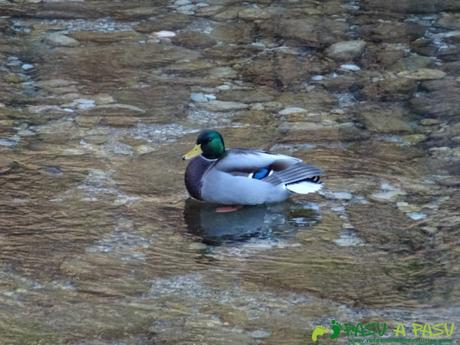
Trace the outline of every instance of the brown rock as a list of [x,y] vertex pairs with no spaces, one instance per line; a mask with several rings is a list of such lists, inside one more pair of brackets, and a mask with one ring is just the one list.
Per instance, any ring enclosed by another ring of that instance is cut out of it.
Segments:
[[84,43],[90,42],[103,44],[107,44],[115,42],[126,41],[137,41],[143,38],[141,35],[134,31],[105,32],[83,31],[78,31],[71,34],[71,37],[81,42],[86,42]]
[[204,49],[204,55],[212,59],[226,59],[230,58],[237,59],[245,57],[250,57],[256,54],[259,50],[259,49],[246,45],[230,45],[224,44],[226,45],[219,45]]
[[310,79],[311,75],[321,74],[325,74],[329,72],[331,68],[328,62],[318,57],[301,57],[285,54],[278,54],[274,54],[266,57],[252,59],[249,63],[243,66],[241,72],[244,80],[270,86],[278,89],[288,87]]
[[217,41],[221,41],[225,43],[236,44],[247,44],[253,41],[253,36],[255,33],[255,29],[254,25],[247,23],[249,22],[240,21],[230,24],[220,24],[211,32],[210,36]]
[[354,40],[352,41],[343,41],[332,44],[326,51],[326,54],[333,59],[339,61],[343,61],[352,60],[360,56],[364,50],[365,46],[366,46],[366,42],[362,40]]
[[367,79],[354,75],[349,75],[345,74],[343,75],[339,75],[335,78],[331,79],[327,79],[320,82],[321,85],[330,91],[337,92],[353,92],[363,88],[368,81]]
[[440,70],[434,69],[422,68],[411,71],[403,71],[398,73],[397,76],[399,77],[411,79],[416,80],[430,80],[441,79],[445,77],[446,73]]
[[436,26],[437,26],[448,29],[452,29],[456,30],[460,29],[460,14],[458,13],[441,13],[439,20],[436,22]]
[[363,25],[360,29],[361,37],[365,37],[372,41],[379,42],[384,42],[395,43],[412,41],[422,36],[425,32],[426,28],[420,25],[415,23],[397,22],[379,22],[375,24]]
[[51,33],[47,34],[45,38],[45,42],[52,46],[73,47],[75,47],[79,45],[78,41],[68,36],[61,33],[55,32],[57,33]]
[[398,61],[403,58],[405,54],[404,50],[394,44],[368,44],[366,50],[361,58],[361,63],[364,67],[369,68],[373,68],[388,67],[394,65]]
[[263,9],[256,7],[247,7],[247,8],[240,9],[238,13],[238,17],[247,20],[265,20],[270,18],[271,16],[269,12]]
[[[410,228],[411,222],[403,213],[393,206],[379,203],[373,203],[368,205],[351,206],[347,209],[349,213],[350,220],[352,224],[356,224],[356,230],[361,238],[372,245],[391,250],[404,250],[416,248],[422,248],[426,243],[426,236],[422,236],[416,227],[410,231],[404,231],[400,230]],[[365,218],[365,222],[361,221]]]
[[156,3],[158,7],[148,7],[136,6],[132,8],[118,10],[113,12],[112,17],[113,17],[119,20],[137,20],[146,18],[160,14],[160,8],[157,2]]
[[430,39],[423,37],[421,37],[411,42],[410,45],[411,49],[415,51],[415,52],[419,54],[429,56],[433,56],[437,54],[438,48],[436,44]]
[[460,117],[460,104],[458,100],[460,99],[460,87],[452,87],[448,88],[442,87],[427,93],[420,94],[410,99],[410,105],[414,112],[425,115],[430,115],[444,117]]
[[294,41],[294,43],[315,47],[324,47],[346,38],[347,23],[339,22],[328,18],[312,17],[306,17],[301,19],[296,19],[286,18],[275,20],[265,21],[260,25],[260,29],[272,35],[281,37],[285,39]]
[[450,44],[444,49],[438,51],[437,56],[439,58],[444,61],[452,61],[452,62],[460,60],[460,45],[458,44]]
[[459,76],[460,74],[460,61],[455,61],[451,62],[445,63],[441,66],[442,70],[451,75]]
[[366,104],[357,106],[354,108],[357,117],[365,126],[369,130],[373,132],[384,133],[390,133],[411,132],[411,127],[408,120],[410,120],[408,114],[404,112],[400,106],[393,106],[385,104]]
[[234,7],[226,8],[226,9],[218,13],[213,16],[213,19],[217,21],[226,21],[233,20],[237,18],[238,18],[238,12],[240,11],[240,7],[236,6]]
[[135,30],[142,33],[150,33],[164,30],[173,31],[181,29],[185,27],[189,24],[191,20],[189,16],[179,13],[171,13],[161,16],[157,16],[153,17],[149,20],[143,21],[134,27]]
[[419,71],[418,75],[422,74],[422,70],[426,68],[432,67],[435,63],[431,57],[416,55],[418,54],[414,54],[399,60],[398,62],[391,66],[390,70],[395,71],[402,71],[407,72],[413,76],[410,77],[415,77],[415,71]]
[[135,125],[140,122],[140,119],[136,117],[132,116],[126,116],[124,113],[123,115],[117,116],[112,116],[102,117],[100,120],[100,124],[102,125],[118,127],[131,127]]
[[322,141],[340,140],[341,141],[359,141],[365,139],[369,136],[368,133],[359,129],[351,123],[346,123],[327,126],[318,123],[306,122],[285,122],[280,124],[278,130],[284,135],[279,139],[281,143],[300,143]]
[[416,91],[417,84],[416,80],[406,78],[402,78],[388,77],[388,78],[374,82],[371,82],[365,85],[363,89],[359,92],[364,99],[370,100],[389,101],[396,101],[407,100],[411,98],[413,93]]
[[206,48],[214,46],[217,43],[215,39],[204,33],[198,32],[181,32],[175,36],[172,40],[173,43],[177,45],[192,49]]
[[381,10],[390,12],[411,13],[431,13],[443,11],[460,11],[460,3],[456,0],[363,0],[362,4],[365,9],[374,11],[377,10]]
[[324,110],[326,111],[332,108],[337,106],[337,99],[328,92],[324,90],[320,89],[315,89],[308,92],[284,92],[275,100],[283,104],[287,107],[297,107],[306,109],[309,111],[319,111]]
[[[174,118],[183,116],[185,107],[189,101],[190,95],[188,88],[176,84],[173,88],[167,85],[152,85],[152,86],[139,89],[133,88],[116,91],[113,95],[119,102],[133,105],[147,111],[142,117],[149,117],[152,122],[170,121]],[[173,93],[174,97],[170,97]],[[120,115],[123,111],[119,111]],[[140,114],[135,114],[136,116]]]
[[244,90],[232,90],[220,92],[218,96],[219,100],[228,101],[237,101],[246,103],[261,102],[268,102],[273,100],[275,93],[273,89],[266,87],[258,87],[254,89]]
[[13,167],[15,163],[12,159],[5,157],[0,157],[0,175],[5,173],[11,170]]
[[150,44],[140,45],[136,43],[127,42],[123,44],[103,45],[91,45],[56,51],[52,53],[48,50],[39,50],[34,53],[44,62],[37,71],[38,79],[49,79],[66,77],[66,78],[80,81],[81,85],[95,87],[90,92],[100,92],[102,83],[110,83],[110,87],[117,89],[123,86],[131,86],[137,84],[140,70],[163,66],[181,60],[193,61],[200,57],[199,53],[188,49],[171,45],[159,44]]

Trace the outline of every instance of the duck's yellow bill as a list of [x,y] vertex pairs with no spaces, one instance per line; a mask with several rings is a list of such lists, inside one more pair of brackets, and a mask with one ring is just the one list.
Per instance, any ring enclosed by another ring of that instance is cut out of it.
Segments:
[[192,150],[187,153],[182,157],[184,161],[185,160],[188,160],[193,158],[201,154],[202,153],[201,146],[198,144],[196,144]]

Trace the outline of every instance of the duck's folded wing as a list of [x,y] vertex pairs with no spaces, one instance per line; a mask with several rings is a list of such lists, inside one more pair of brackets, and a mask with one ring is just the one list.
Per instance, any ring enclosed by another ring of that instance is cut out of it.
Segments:
[[262,180],[276,185],[279,184],[283,184],[285,185],[311,179],[315,183],[319,183],[319,176],[323,175],[322,171],[318,168],[312,165],[307,164],[302,162],[298,162],[281,171],[277,171]]
[[260,169],[268,167],[274,170],[282,170],[287,168],[292,165],[299,163],[301,160],[296,158],[280,154],[272,154],[261,151],[240,149],[228,149],[225,157],[216,163],[215,168],[221,171],[232,173],[242,172],[243,173],[251,173]]

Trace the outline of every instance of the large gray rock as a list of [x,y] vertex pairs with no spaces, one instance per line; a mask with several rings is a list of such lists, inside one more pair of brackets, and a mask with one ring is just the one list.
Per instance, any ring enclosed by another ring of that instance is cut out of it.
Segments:
[[51,33],[46,35],[45,40],[46,43],[53,46],[74,47],[78,46],[79,42],[73,38],[70,37],[58,32],[54,32],[56,33]]
[[12,169],[12,168],[14,165],[14,161],[6,157],[0,157],[0,175],[5,173]]
[[278,36],[296,43],[313,47],[324,47],[346,38],[347,23],[346,23],[324,18],[314,17],[304,17],[306,18],[298,19],[285,18],[283,19],[266,21],[259,26],[264,31],[272,35]]
[[236,102],[230,102],[215,100],[209,102],[203,103],[199,105],[209,111],[220,112],[235,111],[247,109],[248,105],[244,103]]
[[404,113],[401,107],[378,104],[367,104],[362,106],[358,106],[356,109],[357,118],[364,124],[367,129],[373,132],[383,133],[386,134],[390,133],[411,132],[410,120],[408,114]]
[[416,94],[410,101],[410,105],[414,112],[424,115],[429,115],[443,117],[460,117],[460,104],[458,100],[460,99],[460,86],[454,82],[443,80],[434,80],[436,81],[426,82],[421,85],[429,92]]
[[333,59],[339,61],[353,60],[355,58],[359,57],[362,53],[366,45],[366,42],[362,40],[353,40],[351,41],[346,41],[338,42],[333,44],[327,49],[326,54]]
[[363,0],[362,4],[364,8],[373,11],[378,10],[382,10],[390,12],[411,13],[430,13],[444,11],[456,11],[460,10],[460,2],[457,0]]
[[207,34],[195,31],[189,31],[187,32],[181,32],[176,35],[172,40],[173,43],[177,45],[192,49],[205,48],[214,46],[218,42],[211,37]]
[[361,26],[359,29],[361,36],[366,38],[369,41],[392,43],[409,42],[423,36],[426,30],[426,28],[416,23],[392,21],[394,22],[378,22]]
[[436,26],[442,27],[443,28],[460,30],[460,13],[442,13],[439,19],[436,23]]

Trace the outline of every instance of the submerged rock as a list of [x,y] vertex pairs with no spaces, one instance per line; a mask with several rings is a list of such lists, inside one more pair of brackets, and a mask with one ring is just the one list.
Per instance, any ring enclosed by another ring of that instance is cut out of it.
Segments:
[[310,16],[300,19],[284,18],[276,20],[266,21],[260,25],[261,29],[273,35],[276,35],[285,39],[294,41],[294,43],[300,44],[304,44],[311,47],[323,47],[332,44],[341,39],[345,39],[346,35],[345,32],[347,28],[346,24],[335,20]]
[[106,32],[82,31],[78,31],[71,34],[71,37],[75,39],[80,42],[88,43],[88,42],[104,44],[108,44],[116,42],[129,41],[138,41],[144,37],[137,32],[133,31]]
[[430,80],[441,79],[446,76],[446,73],[440,70],[424,68],[423,68],[412,71],[405,71],[398,73],[398,76],[410,79],[419,80]]
[[367,38],[372,41],[378,42],[397,43],[406,41],[409,42],[414,40],[424,35],[426,29],[421,25],[409,22],[387,21],[380,21],[378,22],[361,26],[359,30],[362,36]]
[[412,130],[409,117],[399,106],[393,106],[373,104],[367,104],[355,107],[356,113],[357,116],[370,131],[382,133],[390,133],[409,132]]
[[365,9],[389,11],[387,12],[414,13],[434,13],[442,11],[460,11],[460,3],[456,0],[389,0],[364,0],[362,3]]
[[452,117],[458,117],[460,113],[460,104],[458,101],[460,98],[460,86],[456,87],[455,85],[445,84],[438,84],[434,89],[429,92],[417,94],[410,101],[411,108],[417,113],[445,117],[443,116]]
[[51,33],[46,35],[45,38],[45,42],[53,46],[73,47],[77,47],[80,43],[75,39],[73,38],[57,32],[58,33]]
[[327,55],[335,60],[341,61],[352,60],[355,58],[360,56],[364,50],[365,46],[366,46],[366,42],[362,40],[356,40],[352,41],[344,41],[335,43],[329,47],[326,51]]
[[214,46],[218,42],[209,35],[204,33],[198,32],[181,32],[175,36],[172,40],[174,44],[182,46],[193,49],[200,48],[205,48]]
[[374,193],[370,195],[370,199],[380,202],[393,202],[397,200],[400,196],[405,195],[407,193],[398,188],[394,186],[387,183],[382,183],[381,187],[379,192]]
[[290,115],[300,113],[306,113],[307,111],[306,109],[297,107],[289,107],[282,110],[277,114],[282,115]]
[[233,24],[221,24],[217,26],[211,31],[210,35],[212,39],[223,42],[229,44],[247,44],[252,42],[255,28],[254,26],[243,21]]
[[444,12],[446,13],[441,13],[440,17],[436,23],[436,25],[443,28],[452,29],[457,30],[455,29],[460,29],[460,13],[452,13]]
[[14,165],[14,161],[13,160],[6,157],[0,157],[0,175],[6,173],[12,169]]
[[142,21],[138,24],[134,26],[135,30],[141,33],[150,33],[165,30],[169,31],[173,31],[181,29],[185,27],[189,24],[191,20],[189,16],[181,13],[174,12],[163,15],[152,17],[148,20]]
[[244,8],[239,11],[238,12],[238,17],[247,20],[265,20],[270,18],[271,16],[269,12],[263,9],[256,7],[247,7],[249,8]]
[[415,79],[403,78],[397,78],[392,75],[390,75],[382,79],[379,79],[374,82],[370,82],[365,85],[360,92],[364,99],[378,101],[400,101],[409,100],[415,92],[417,88],[417,82]]
[[236,102],[230,102],[215,100],[210,100],[212,101],[201,103],[200,102],[200,106],[210,111],[223,112],[231,111],[248,109],[248,105],[244,103]]

